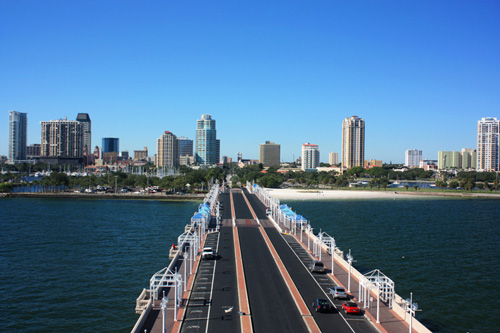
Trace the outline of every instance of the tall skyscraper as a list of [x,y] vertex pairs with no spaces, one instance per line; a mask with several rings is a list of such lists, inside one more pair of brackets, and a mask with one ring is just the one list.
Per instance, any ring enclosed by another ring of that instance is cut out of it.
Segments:
[[499,169],[499,124],[498,118],[489,117],[483,118],[478,122],[477,139],[477,168],[481,171],[498,171]]
[[41,157],[62,158],[81,159],[83,155],[83,134],[82,125],[79,121],[73,120],[69,120],[65,119],[46,121],[41,121]]
[[302,145],[302,170],[313,169],[315,169],[319,167],[320,163],[320,153],[318,145],[314,144],[306,143]]
[[350,168],[359,166],[363,167],[364,163],[365,143],[365,122],[363,119],[353,115],[352,117],[344,119],[342,129],[342,167],[349,169]]
[[8,158],[10,164],[15,164],[17,161],[26,160],[27,133],[27,113],[25,113],[14,111],[9,111],[9,149]]
[[216,121],[212,119],[211,115],[205,114],[201,116],[201,119],[197,120],[196,139],[195,155],[196,163],[200,165],[213,165],[218,163],[218,152],[220,156],[220,144],[217,143],[216,132]]
[[407,149],[405,153],[405,166],[412,168],[418,168],[422,159],[422,150],[412,149]]
[[460,152],[456,151],[438,151],[438,168],[439,170],[450,169],[461,169],[462,167],[462,155]]
[[338,154],[339,153],[333,152],[332,151],[329,155],[329,164],[332,165],[337,165],[339,163]]
[[265,144],[260,144],[259,149],[259,163],[262,163],[264,167],[276,166],[280,166],[280,144],[275,144],[274,142],[266,141]]
[[92,147],[91,142],[91,120],[88,114],[86,113],[78,113],[76,120],[82,123],[83,137],[83,154],[86,155],[90,155]]
[[174,168],[179,166],[179,143],[175,135],[169,131],[165,131],[165,132],[157,141],[156,167],[161,167]]
[[119,138],[103,138],[102,141],[102,153],[109,153],[114,152],[118,154],[119,152]]

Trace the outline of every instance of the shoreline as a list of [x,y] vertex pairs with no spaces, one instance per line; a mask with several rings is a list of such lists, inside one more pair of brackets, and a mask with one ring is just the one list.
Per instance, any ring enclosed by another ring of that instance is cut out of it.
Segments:
[[328,189],[324,190],[300,189],[281,189],[265,188],[271,196],[281,200],[333,200],[366,199],[399,199],[435,197],[450,198],[465,198],[500,199],[500,194],[478,193],[471,193],[429,192],[408,191],[364,190],[342,190]]
[[0,193],[0,198],[57,198],[88,199],[118,199],[122,200],[126,199],[139,200],[148,200],[171,201],[202,201],[207,194],[177,195],[167,195],[159,193],[146,194],[124,193],[84,193],[62,192],[51,193],[29,192],[20,192],[16,193]]

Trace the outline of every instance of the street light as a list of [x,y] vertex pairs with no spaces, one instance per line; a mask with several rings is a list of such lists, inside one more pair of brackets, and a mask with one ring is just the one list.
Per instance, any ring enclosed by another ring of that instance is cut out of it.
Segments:
[[332,238],[330,242],[330,249],[332,260],[332,275],[334,275],[335,262],[334,261],[335,250],[336,244],[333,238]]
[[168,299],[169,298],[165,297],[165,291],[163,291],[163,297],[161,302],[162,318],[162,332],[165,333],[166,333],[165,320],[166,317],[165,312],[167,307]]
[[115,193],[117,193],[117,180],[118,176],[114,176],[115,178]]
[[348,282],[348,292],[350,292],[350,288],[351,272],[352,263],[354,260],[352,255],[351,254],[351,249],[349,249],[349,253],[346,257],[349,264]]
[[187,282],[186,278],[187,266],[187,261],[188,255],[187,251],[184,250],[183,256],[184,260],[184,264],[183,262],[184,268],[184,291],[187,291]]
[[415,315],[415,312],[418,311],[418,305],[417,303],[413,303],[412,296],[412,291],[410,294],[410,298],[405,300],[407,309],[405,310],[410,314],[410,318],[409,333],[413,332],[412,331],[412,319]]

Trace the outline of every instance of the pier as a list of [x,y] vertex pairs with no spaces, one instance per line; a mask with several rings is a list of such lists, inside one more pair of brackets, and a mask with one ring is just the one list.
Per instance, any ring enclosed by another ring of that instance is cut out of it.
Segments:
[[[408,303],[396,294],[394,282],[377,269],[363,275],[352,266],[354,259],[336,246],[334,237],[321,232],[315,235],[309,222],[258,186],[248,183],[245,189],[231,189],[214,185],[170,252],[171,261],[168,267],[152,275],[149,287],[144,289],[136,303],[136,311],[140,316],[132,332],[329,332],[431,332],[410,314],[412,310]],[[362,309],[362,315],[345,314],[342,310],[342,305],[346,300],[333,299],[328,290],[335,286],[344,287],[354,302]],[[329,313],[319,313],[314,310],[312,303],[317,298],[328,299],[334,309]],[[321,260],[326,267],[325,274],[311,273],[307,266],[314,260]],[[216,258],[203,260],[201,256],[203,247],[212,247]]]

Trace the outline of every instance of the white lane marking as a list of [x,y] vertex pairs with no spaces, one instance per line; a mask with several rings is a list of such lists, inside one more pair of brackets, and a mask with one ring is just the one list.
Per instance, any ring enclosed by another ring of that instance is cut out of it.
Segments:
[[[207,333],[208,331],[210,314],[211,312],[212,299],[214,286],[215,276],[216,267],[217,263],[217,260],[214,260],[213,273],[212,278],[212,282],[210,294],[210,300],[209,305],[206,322],[206,328],[205,332]],[[219,244],[220,240],[220,231],[217,236],[217,240],[216,253],[218,255]]]
[[[311,276],[315,282],[324,294],[330,301],[347,325],[351,330],[351,331],[355,333],[355,332],[351,325],[350,325],[334,303],[335,302],[331,301],[330,296],[326,293],[322,287],[314,277],[310,271],[306,266],[299,256],[295,252],[283,235],[280,234],[283,239],[293,252],[300,261],[304,267],[308,272]],[[336,284],[333,280],[331,281],[335,284]]]

